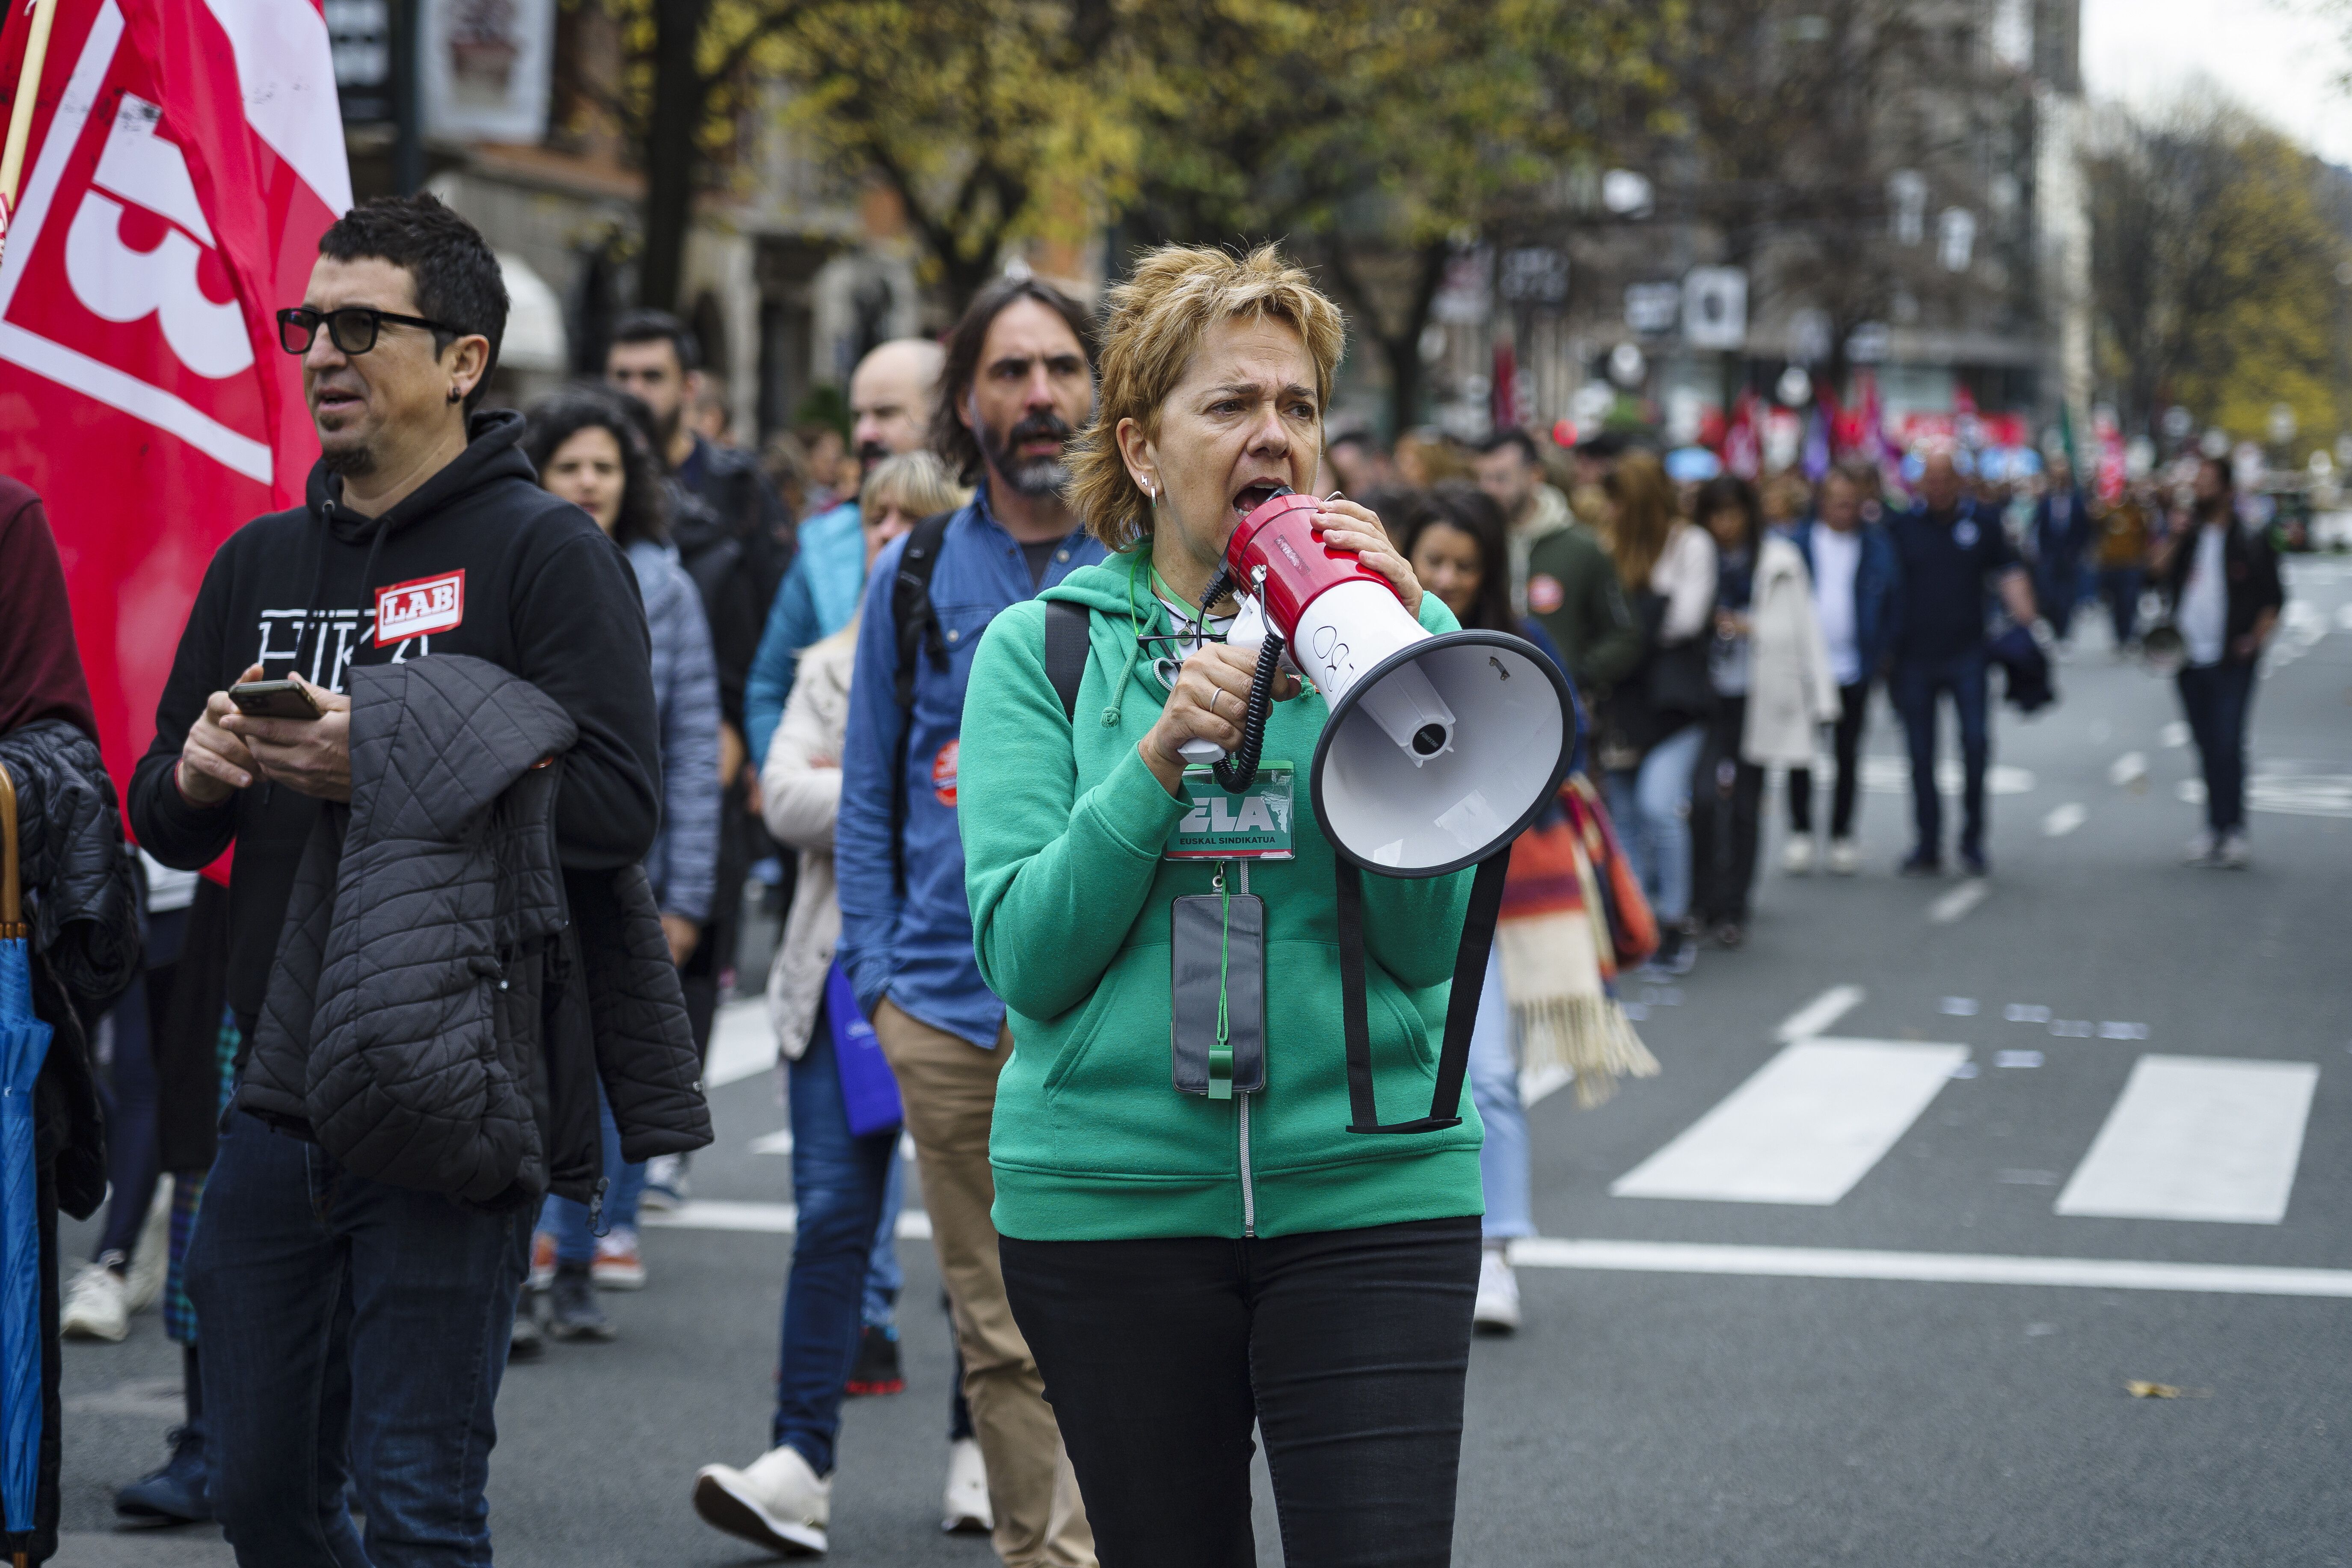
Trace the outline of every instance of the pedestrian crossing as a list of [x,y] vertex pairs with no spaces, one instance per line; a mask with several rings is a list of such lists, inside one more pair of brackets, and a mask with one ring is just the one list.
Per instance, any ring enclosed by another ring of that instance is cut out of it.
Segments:
[[2274,1224],[2284,1220],[2319,1068],[2315,1064],[2147,1055],[2137,1059],[2125,1089],[2054,1208],[2061,1215]]
[[[1978,1077],[1969,1046],[1865,1039],[1810,1038],[1792,1041],[1695,1122],[1612,1184],[1612,1196],[1827,1206],[1842,1200],[1894,1149],[1951,1080]],[[2319,1068],[2312,1063],[2143,1054],[2053,1205],[2055,1215],[2278,1225],[2286,1215]]]
[[1611,1186],[1612,1195],[1826,1205],[1836,1203],[1878,1163],[1935,1097],[1969,1052],[1963,1046],[1821,1038],[1796,1040],[1690,1128]]

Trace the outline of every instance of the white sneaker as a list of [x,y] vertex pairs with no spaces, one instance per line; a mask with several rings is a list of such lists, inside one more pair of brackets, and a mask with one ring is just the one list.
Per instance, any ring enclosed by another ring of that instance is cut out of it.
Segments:
[[941,1531],[946,1533],[991,1533],[993,1523],[984,1458],[976,1439],[963,1438],[951,1443],[942,1508]]
[[640,1198],[640,1207],[656,1212],[673,1212],[679,1209],[688,1195],[688,1179],[686,1157],[680,1153],[654,1156],[647,1163],[646,1184]]
[[161,1297],[168,1272],[170,1223],[173,1196],[173,1178],[167,1173],[160,1178],[154,1198],[140,1234],[126,1280],[126,1311],[135,1314],[152,1308]]
[[1850,877],[1858,873],[1861,862],[1858,847],[1852,838],[1833,838],[1830,845],[1827,860],[1828,869],[1833,876]]
[[697,1514],[714,1528],[785,1556],[823,1555],[827,1550],[830,1480],[818,1478],[797,1450],[786,1445],[771,1449],[742,1471],[722,1465],[705,1466],[698,1474],[692,1502]]
[[2214,852],[2214,863],[2225,868],[2246,868],[2251,863],[2251,851],[2247,837],[2242,832],[2233,830],[2221,837]]
[[2203,866],[2214,863],[2217,851],[2217,837],[2210,831],[2203,831],[2192,837],[2184,847],[2183,858],[2185,863],[2193,866]]
[[1814,868],[1816,855],[1815,842],[1810,835],[1793,835],[1785,844],[1782,860],[1783,874],[1794,877],[1809,876]]
[[1502,1247],[1489,1247],[1483,1249],[1481,1268],[1474,1310],[1474,1328],[1479,1331],[1505,1334],[1516,1331],[1521,1323],[1520,1299],[1516,1279]]
[[60,1331],[64,1337],[117,1342],[126,1340],[129,1331],[125,1280],[103,1261],[82,1267],[72,1281],[60,1317]]

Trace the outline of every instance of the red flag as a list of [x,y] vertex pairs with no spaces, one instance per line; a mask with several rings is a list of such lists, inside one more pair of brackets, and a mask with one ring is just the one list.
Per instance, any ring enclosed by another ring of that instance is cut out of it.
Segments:
[[[0,468],[40,491],[64,557],[77,631],[110,765],[121,782],[152,739],[153,709],[197,586],[217,544],[254,514],[299,503],[318,447],[301,395],[299,361],[278,349],[273,311],[300,300],[321,232],[352,201],[326,26],[318,0],[59,0],[18,199],[0,270]],[[0,90],[13,91],[26,32],[14,5],[0,46]]]

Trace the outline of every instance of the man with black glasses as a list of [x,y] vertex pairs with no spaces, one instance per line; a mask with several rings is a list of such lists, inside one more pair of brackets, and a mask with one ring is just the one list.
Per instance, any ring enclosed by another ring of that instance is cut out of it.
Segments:
[[[586,514],[536,485],[514,413],[474,414],[497,358],[508,302],[497,261],[472,226],[427,195],[362,203],[327,230],[302,305],[279,311],[281,347],[302,356],[306,395],[321,447],[304,507],[256,518],[224,542],[205,575],[129,796],[137,837],[163,864],[194,870],[235,846],[226,1000],[243,1037],[236,1105],[226,1120],[189,1261],[189,1292],[201,1322],[213,1504],[244,1564],[287,1568],[487,1563],[491,1417],[535,1212],[550,1187],[586,1201],[601,1187],[593,1083],[603,1082],[633,1160],[709,1140],[675,973],[646,978],[612,944],[659,940],[639,864],[656,833],[659,750],[646,623],[628,561]],[[344,1500],[349,1481],[367,1519],[363,1544]]]

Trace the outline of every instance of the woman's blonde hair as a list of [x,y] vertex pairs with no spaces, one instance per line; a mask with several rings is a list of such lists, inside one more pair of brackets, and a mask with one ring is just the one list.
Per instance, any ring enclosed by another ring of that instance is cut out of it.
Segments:
[[1676,496],[1658,458],[1647,452],[1635,451],[1622,458],[1604,485],[1611,501],[1604,538],[1622,584],[1630,592],[1646,587],[1676,520]]
[[891,501],[916,519],[962,507],[970,499],[971,489],[956,483],[940,458],[926,448],[895,455],[882,461],[865,480],[858,496],[862,517],[872,519]]
[[1272,319],[1297,331],[1314,363],[1318,415],[1327,405],[1345,342],[1341,312],[1275,247],[1267,244],[1244,256],[1211,247],[1168,246],[1145,255],[1129,279],[1110,290],[1099,362],[1100,384],[1095,421],[1071,443],[1066,499],[1094,536],[1116,552],[1151,533],[1151,501],[1129,473],[1115,437],[1120,420],[1133,418],[1149,437],[1157,437],[1160,407],[1182,377],[1202,338],[1211,325],[1234,319]]

